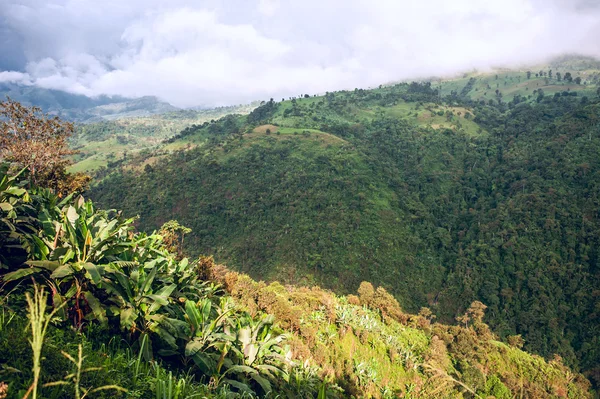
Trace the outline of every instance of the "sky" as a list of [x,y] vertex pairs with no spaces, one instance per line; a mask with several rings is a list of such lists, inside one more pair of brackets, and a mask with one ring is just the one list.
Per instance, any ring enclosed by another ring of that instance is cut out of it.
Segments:
[[535,63],[568,52],[600,57],[600,0],[258,0],[0,0],[0,81],[62,90],[92,96],[103,94],[131,97],[153,95],[180,107],[225,105],[344,89],[365,88],[396,81],[449,75],[470,70]]

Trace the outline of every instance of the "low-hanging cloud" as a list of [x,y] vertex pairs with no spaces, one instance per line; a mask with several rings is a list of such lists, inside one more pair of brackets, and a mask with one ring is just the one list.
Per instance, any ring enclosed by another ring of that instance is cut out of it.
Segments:
[[600,8],[595,0],[568,1],[564,0],[422,0],[418,2],[390,0],[307,0],[300,2],[277,0],[198,1],[172,0],[168,6],[160,0],[107,0],[100,2],[89,0],[0,0],[0,49],[5,55],[0,63],[0,81],[39,86],[93,96],[101,94],[131,96],[155,95],[179,106],[220,105],[346,88],[366,87],[397,80],[455,73],[469,69],[536,62],[568,51],[596,56],[600,55]]

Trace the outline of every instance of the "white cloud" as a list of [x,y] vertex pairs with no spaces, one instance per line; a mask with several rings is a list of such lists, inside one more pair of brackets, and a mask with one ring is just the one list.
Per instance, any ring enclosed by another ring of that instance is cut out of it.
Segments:
[[175,0],[168,6],[158,0],[139,0],[94,2],[90,0],[21,0],[0,10],[0,14],[23,41],[19,45],[28,60],[23,76],[0,74],[0,79],[20,79],[42,86],[85,94],[118,94],[126,96],[156,95],[178,106],[205,104],[216,105],[338,89],[371,86],[395,80],[459,72],[468,69],[536,61],[565,52],[577,52],[600,56],[600,8],[584,1],[542,0],[423,0],[418,2],[386,0],[345,0],[286,2],[275,0],[232,0],[227,2]]
[[259,0],[258,7],[259,12],[268,17],[273,17],[276,13],[280,6],[280,1],[278,0]]
[[26,73],[19,72],[15,71],[0,71],[0,83],[10,83],[17,84],[30,85],[31,81],[30,76]]

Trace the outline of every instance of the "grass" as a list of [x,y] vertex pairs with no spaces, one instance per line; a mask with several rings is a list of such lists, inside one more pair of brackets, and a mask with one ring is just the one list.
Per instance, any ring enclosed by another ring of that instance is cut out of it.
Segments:
[[44,290],[37,285],[34,285],[34,290],[33,297],[27,292],[26,297],[28,308],[29,325],[31,330],[31,338],[30,343],[32,350],[32,362],[33,382],[24,397],[25,399],[31,393],[33,399],[37,399],[37,394],[41,371],[41,358],[44,339],[50,322],[53,316],[59,311],[61,307],[57,307],[48,314],[46,314],[47,296]]
[[[198,381],[193,374],[185,370],[172,370],[155,361],[150,362],[143,360],[122,338],[107,336],[106,331],[91,327],[85,335],[66,329],[62,329],[50,322],[45,333],[39,359],[39,384],[37,396],[49,399],[77,398],[76,388],[81,398],[85,397],[106,399],[127,398],[185,399],[190,398],[221,398],[232,397],[227,388],[216,390]],[[35,377],[32,368],[33,353],[27,335],[23,334],[28,324],[26,319],[6,306],[2,306],[0,314],[0,381],[6,382],[8,389],[8,398],[24,398]],[[13,306],[18,306],[21,300],[13,297]],[[46,310],[46,320],[49,315]],[[127,389],[126,395],[122,389]],[[87,397],[84,391],[89,391]]]
[[[504,70],[493,71],[488,73],[482,73],[476,72],[464,75],[463,77],[445,80],[441,82],[443,96],[450,95],[453,90],[459,94],[471,78],[477,79],[472,89],[468,94],[474,100],[496,100],[496,88],[501,92],[503,101],[510,101],[515,95],[536,97],[534,90],[542,89],[546,95],[552,95],[557,92],[570,91],[575,91],[583,95],[593,96],[597,88],[595,84],[582,84],[587,80],[599,71],[595,70],[570,71],[574,77],[580,76],[583,81],[580,85],[569,83],[563,80],[559,82],[555,77],[555,72],[565,73],[568,69],[556,69],[549,66],[537,66],[529,69],[508,71]],[[535,73],[541,70],[546,71],[553,69],[553,78],[535,77]],[[527,70],[531,70],[532,76],[528,80],[526,74]]]

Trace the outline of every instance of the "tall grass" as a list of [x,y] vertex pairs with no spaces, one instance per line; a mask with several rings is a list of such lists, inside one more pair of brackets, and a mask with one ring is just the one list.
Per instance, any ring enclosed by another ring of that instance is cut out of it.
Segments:
[[44,340],[50,321],[62,306],[56,308],[48,314],[46,314],[47,300],[47,295],[44,289],[34,284],[33,298],[30,293],[26,293],[26,299],[28,306],[28,313],[29,323],[31,330],[31,339],[29,340],[33,354],[33,365],[32,369],[34,378],[30,387],[24,396],[25,399],[31,394],[33,399],[37,399],[38,387],[41,371],[41,357]]

